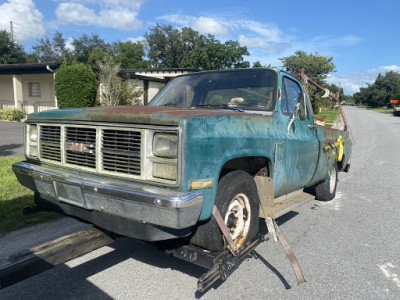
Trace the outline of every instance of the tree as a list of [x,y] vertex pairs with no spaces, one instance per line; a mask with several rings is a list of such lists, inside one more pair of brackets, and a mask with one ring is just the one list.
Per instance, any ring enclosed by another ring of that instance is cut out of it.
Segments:
[[182,48],[183,44],[181,38],[179,30],[173,29],[171,25],[167,25],[163,26],[157,24],[157,26],[151,29],[150,28],[150,33],[146,33],[145,37],[147,44],[147,55],[154,68],[158,68],[162,67],[167,68],[177,68],[181,66],[181,62],[177,60],[182,57]]
[[301,69],[304,68],[306,74],[319,84],[323,84],[325,79],[329,73],[335,71],[335,66],[332,61],[334,57],[326,57],[321,55],[317,53],[313,54],[307,54],[306,52],[297,50],[294,55],[290,56],[281,58],[280,59],[283,63],[286,70],[293,73],[300,73]]
[[130,41],[123,42],[119,41],[112,44],[112,51],[113,59],[115,63],[119,63],[122,69],[142,69],[147,68],[150,66],[149,62],[143,59],[145,52],[143,44],[139,42],[134,43]]
[[111,60],[114,58],[110,54],[104,51],[99,47],[94,47],[90,53],[89,55],[87,64],[93,69],[97,69],[98,67],[98,61],[104,62],[107,61]]
[[[300,73],[302,68],[304,68],[306,75],[307,75],[319,84],[323,86],[326,85],[324,80],[331,71],[332,73],[335,69],[335,65],[332,63],[333,57],[326,57],[321,55],[317,53],[313,54],[307,54],[306,52],[298,50],[294,55],[286,57],[280,58],[283,63],[286,70],[292,73]],[[319,106],[320,97],[316,88],[312,85],[308,84],[308,89],[310,98],[314,111],[317,111]]]
[[390,106],[390,100],[400,96],[400,93],[398,93],[400,90],[400,73],[393,71],[388,71],[385,75],[379,74],[377,78],[373,84],[369,84],[364,88],[360,88],[360,92],[354,94],[354,99],[356,103],[361,103],[373,107]]
[[263,66],[259,60],[258,60],[254,62],[253,61],[252,68],[262,68]]
[[43,62],[56,62],[65,63],[70,62],[71,58],[71,53],[66,46],[66,41],[63,36],[61,32],[56,32],[51,41],[47,36],[38,40],[38,44],[32,47],[34,51],[33,53],[37,55],[38,61]]
[[266,65],[262,65],[262,63],[258,60],[254,62],[253,61],[252,68],[273,68],[275,67],[270,64]]
[[89,36],[87,34],[83,34],[81,37],[72,40],[73,52],[73,60],[83,63],[88,64],[89,60],[90,53],[97,47],[101,49],[101,50],[105,52],[110,53],[110,45],[107,43],[96,34]]
[[25,63],[26,61],[26,54],[22,46],[18,45],[17,43],[12,41],[11,36],[8,32],[4,30],[0,30],[0,64],[8,64]]
[[185,68],[190,67],[202,70],[223,69],[243,67],[249,67],[249,63],[243,60],[243,55],[249,55],[246,47],[241,47],[237,41],[228,41],[223,44],[212,35],[205,36],[190,28],[185,27],[180,30],[174,29],[169,25],[158,25],[150,30],[150,33],[145,34],[148,56],[153,67],[158,68],[162,67],[167,68]]
[[121,78],[118,74],[120,69],[120,65],[113,63],[111,59],[106,60],[97,62],[98,66],[98,75],[100,80],[101,86],[100,104],[104,106],[114,106],[119,105],[140,104],[140,100],[139,97],[143,95],[143,89],[138,88],[135,81],[130,83],[128,78]]
[[96,76],[90,68],[81,63],[75,63],[71,65],[64,64],[57,70],[55,78],[55,90],[58,101],[59,108],[91,107],[95,105],[98,84],[97,81]]
[[399,86],[393,96],[393,99],[390,100],[400,100],[400,86]]

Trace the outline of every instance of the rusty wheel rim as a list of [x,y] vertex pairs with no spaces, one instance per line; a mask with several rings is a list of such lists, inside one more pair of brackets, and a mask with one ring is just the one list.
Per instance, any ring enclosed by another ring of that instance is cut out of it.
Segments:
[[249,231],[251,219],[251,211],[249,198],[243,193],[239,193],[232,199],[226,212],[224,221],[228,229],[235,244],[239,247],[245,242],[247,235]]

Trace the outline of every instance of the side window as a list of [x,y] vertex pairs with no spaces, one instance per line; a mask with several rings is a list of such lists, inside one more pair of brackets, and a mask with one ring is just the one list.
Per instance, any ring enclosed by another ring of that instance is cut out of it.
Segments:
[[299,115],[301,120],[307,119],[307,110],[305,101],[303,93],[298,83],[286,77],[283,77],[282,86],[282,96],[281,100],[282,112],[285,114],[292,115],[295,108],[298,103],[300,103],[300,108]]

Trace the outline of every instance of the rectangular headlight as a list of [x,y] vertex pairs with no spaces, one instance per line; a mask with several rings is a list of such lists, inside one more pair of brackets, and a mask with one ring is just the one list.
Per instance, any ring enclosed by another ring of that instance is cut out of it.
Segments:
[[37,143],[38,139],[38,129],[36,124],[27,124],[26,131],[26,142],[25,140],[26,146],[26,152],[27,156],[33,157],[37,157],[38,155]]
[[166,158],[177,158],[178,136],[179,135],[173,134],[155,133],[153,139],[153,154],[156,156]]

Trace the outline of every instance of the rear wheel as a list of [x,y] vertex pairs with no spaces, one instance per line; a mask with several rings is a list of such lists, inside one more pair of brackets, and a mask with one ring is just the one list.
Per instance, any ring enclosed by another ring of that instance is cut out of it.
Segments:
[[329,178],[315,186],[315,191],[316,199],[323,201],[327,201],[331,200],[335,198],[337,185],[338,177],[338,172],[336,164],[336,162],[329,172]]
[[[248,173],[238,170],[227,174],[219,181],[216,195],[215,204],[221,214],[222,218],[228,229],[235,244],[240,247],[255,237],[258,231],[259,203],[257,188],[253,178]],[[222,251],[227,245],[227,244],[217,223],[214,217],[210,217],[212,218],[205,224],[198,226],[196,233],[191,239],[191,243],[211,251]]]

